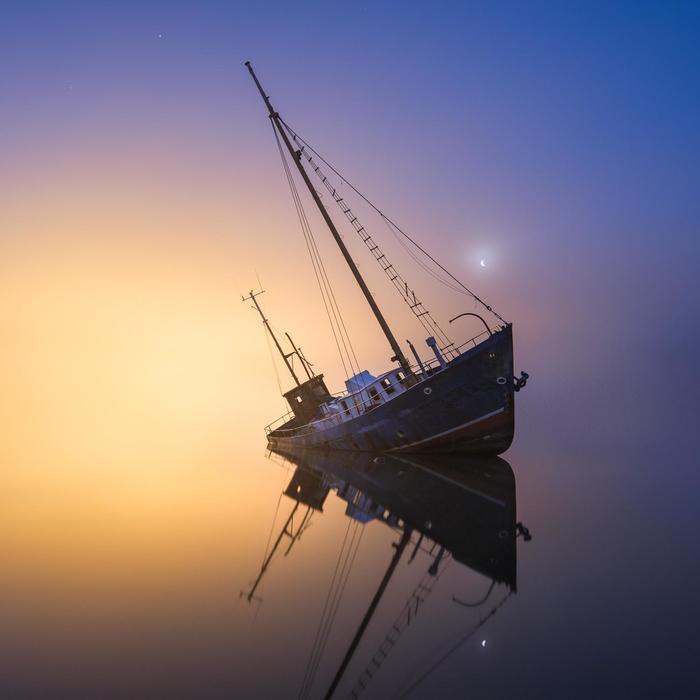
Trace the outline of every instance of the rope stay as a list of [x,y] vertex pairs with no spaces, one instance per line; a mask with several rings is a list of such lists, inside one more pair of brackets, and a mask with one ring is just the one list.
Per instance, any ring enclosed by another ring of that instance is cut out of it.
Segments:
[[445,652],[425,671],[404,690],[398,697],[403,698],[407,697],[449,657],[456,651],[495,615],[499,610],[510,598],[513,594],[512,589],[491,610],[491,611],[458,640]]
[[359,363],[326,270],[294,180],[278,134],[271,121],[273,132],[297,215],[326,313],[346,377],[360,372]]
[[308,149],[348,186],[386,222],[395,233],[403,237],[443,273],[449,277],[460,289],[456,289],[448,282],[422,264],[418,263],[425,270],[440,282],[451,289],[468,295],[500,321],[503,325],[507,325],[507,321],[488,304],[470,289],[437,260],[422,246],[385,214],[367,197],[358,189],[296,131],[280,118],[280,120],[299,147]]
[[420,268],[438,282],[452,291],[466,296],[470,296],[467,292],[451,283],[451,282],[438,274],[428,265],[422,260],[416,254],[396,230],[390,221],[384,217],[380,217],[389,231],[399,244]]
[[[307,664],[298,697],[301,699],[309,697],[342,599],[365,529],[357,521],[351,520],[348,524],[335,567]],[[352,532],[349,543],[346,547],[351,528]]]
[[299,152],[308,162],[310,166],[321,181],[347,219],[409,308],[428,334],[437,337],[445,353],[452,357],[457,354],[454,350],[454,344],[425,307],[420,299],[377,244],[348,204],[321,169],[305,145],[300,142],[294,132],[290,131],[292,138],[300,148]]
[[267,541],[264,554],[262,559],[261,566],[263,565],[268,555],[274,529],[281,503],[283,491],[280,492],[276,507],[274,512],[273,519]]
[[354,700],[357,700],[367,687],[397,643],[400,636],[416,617],[419,611],[428,598],[437,582],[449,565],[452,560],[451,557],[435,576],[428,570],[421,581],[417,584],[370,661],[360,675],[348,695]]
[[263,325],[262,327],[271,361],[276,379],[276,380],[280,394],[283,394],[282,385],[277,365],[269,336],[269,335]]

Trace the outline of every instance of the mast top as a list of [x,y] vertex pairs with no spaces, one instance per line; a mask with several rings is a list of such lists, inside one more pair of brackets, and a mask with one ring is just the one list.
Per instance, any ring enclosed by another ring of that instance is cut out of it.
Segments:
[[412,377],[413,373],[409,363],[361,274],[349,252],[327,210],[321,200],[318,193],[311,182],[298,154],[291,142],[278,113],[272,105],[269,98],[263,89],[253,69],[250,61],[246,61],[245,64],[268,110],[273,123],[289,152],[302,178],[354,277],[365,297],[387,340],[393,352],[392,361],[397,361],[408,377]]
[[250,300],[253,302],[255,308],[261,316],[263,324],[273,340],[286,366],[293,378],[297,386],[301,386],[301,383],[298,378],[289,359],[293,353],[285,354],[281,346],[261,308],[256,298],[258,296],[265,292],[261,289],[258,293],[251,290],[248,297],[242,297],[243,302]]

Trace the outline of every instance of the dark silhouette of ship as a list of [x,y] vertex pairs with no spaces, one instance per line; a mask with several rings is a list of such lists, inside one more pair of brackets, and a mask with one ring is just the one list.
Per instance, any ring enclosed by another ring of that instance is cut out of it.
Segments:
[[[376,376],[356,366],[342,394],[330,394],[322,376],[314,373],[310,363],[287,335],[293,350],[285,352],[256,299],[262,291],[250,293],[243,301],[252,301],[296,385],[284,394],[291,411],[265,428],[269,445],[272,449],[307,448],[414,453],[421,451],[500,454],[510,446],[514,433],[514,394],[526,384],[528,374],[514,377],[512,324],[507,323],[358,192],[363,199],[442,271],[498,320],[492,328],[481,315],[470,312],[454,317],[473,316],[483,322],[486,330],[460,346],[453,344],[369,234],[317,164],[316,158],[328,163],[282,119],[272,105],[249,63],[245,63],[267,107],[305,236],[311,236],[284,150],[300,175],[330,231],[392,350],[391,361],[399,365]],[[412,343],[408,343],[416,362],[409,362],[367,286],[309,175],[315,173],[423,327],[430,333],[426,341],[434,357],[428,361],[421,358]],[[322,292],[330,282],[318,258],[313,238],[306,238]],[[300,378],[292,362],[297,357],[307,377]],[[330,291],[328,302],[335,315],[335,298]],[[341,337],[345,325],[335,317]],[[346,347],[350,368],[354,365]]]

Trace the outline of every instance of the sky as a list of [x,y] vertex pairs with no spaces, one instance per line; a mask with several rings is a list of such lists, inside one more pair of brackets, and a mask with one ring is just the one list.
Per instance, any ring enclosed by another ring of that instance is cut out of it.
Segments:
[[[641,476],[633,497],[649,505],[658,489],[653,471],[670,462],[680,484],[692,485],[692,439],[697,423],[700,195],[700,7],[694,2],[457,3],[5,2],[0,23],[0,416],[2,423],[0,492],[13,561],[29,575],[45,564],[55,542],[75,543],[82,513],[95,527],[83,545],[99,559],[99,539],[107,534],[126,549],[143,546],[144,567],[152,555],[144,530],[161,546],[172,546],[182,533],[223,527],[221,465],[236,463],[236,490],[255,482],[244,464],[264,450],[263,426],[285,411],[259,320],[239,298],[261,282],[267,292],[260,299],[277,329],[289,331],[336,391],[345,379],[327,325],[263,104],[242,63],[249,59],[280,114],[392,218],[514,325],[516,371],[527,370],[533,378],[519,400],[518,441],[538,452],[529,435],[547,433],[552,451],[619,462],[618,487],[634,472]],[[314,213],[310,216],[362,365],[376,374],[387,368],[388,350],[342,260]],[[370,228],[442,323],[474,303],[437,286],[408,259],[382,223],[360,206]],[[423,336],[350,231],[345,239],[401,340],[409,337],[426,354]],[[148,530],[168,508],[178,509],[182,528]],[[251,513],[264,504],[253,494],[240,508]],[[465,322],[462,340],[480,331]]]
[[[639,380],[684,365],[697,338],[696,235],[700,218],[698,190],[698,8],[691,3],[549,4],[389,4],[274,4],[261,8],[229,3],[9,3],[4,12],[0,82],[3,128],[0,139],[3,365],[23,403],[49,384],[46,400],[63,404],[71,392],[88,395],[99,383],[105,404],[111,391],[159,404],[169,391],[217,413],[237,393],[266,411],[283,407],[256,319],[237,299],[262,280],[266,310],[278,329],[289,330],[336,390],[344,379],[327,326],[316,321],[323,311],[262,104],[242,63],[250,59],[281,114],[397,222],[516,326],[516,363],[551,368],[542,379],[563,397],[579,373],[622,380],[631,401]],[[315,227],[363,366],[379,372],[387,361],[385,344],[321,222]],[[472,305],[420,276],[377,218],[367,224],[441,322]],[[350,247],[397,330],[423,348],[421,336],[355,240]],[[229,357],[227,376],[216,375]],[[27,410],[44,411],[35,401]]]

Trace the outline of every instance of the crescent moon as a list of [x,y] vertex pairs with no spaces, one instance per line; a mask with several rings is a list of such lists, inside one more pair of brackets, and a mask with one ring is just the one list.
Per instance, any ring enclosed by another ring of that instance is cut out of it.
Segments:
[[487,267],[486,266],[485,260],[482,258],[480,261],[480,266],[483,268]]

